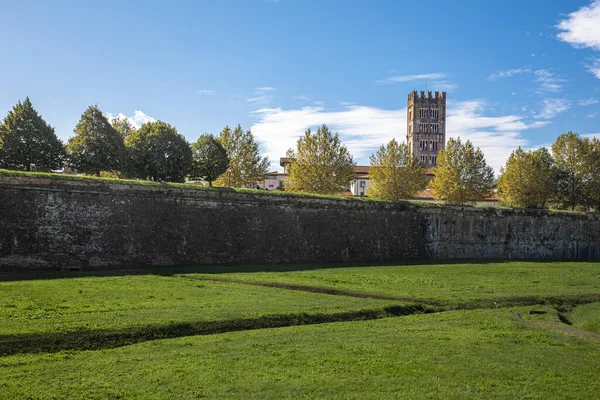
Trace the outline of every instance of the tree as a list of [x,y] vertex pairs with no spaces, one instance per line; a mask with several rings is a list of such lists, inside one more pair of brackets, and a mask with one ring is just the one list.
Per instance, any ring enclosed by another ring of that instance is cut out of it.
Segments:
[[221,132],[218,137],[219,141],[225,149],[229,158],[229,167],[226,172],[219,177],[215,182],[215,186],[244,187],[262,181],[267,173],[270,164],[268,158],[261,156],[259,146],[250,130],[244,132],[239,124],[233,131],[227,125]]
[[597,211],[600,211],[600,140],[594,138],[587,141],[586,158],[586,204]]
[[90,106],[82,115],[74,130],[75,136],[69,139],[67,144],[68,162],[69,166],[79,172],[100,176],[100,171],[119,171],[123,168],[125,160],[125,147],[122,138],[111,125],[102,113],[97,106]]
[[134,178],[161,181],[183,182],[191,169],[192,159],[192,152],[185,138],[177,132],[175,128],[167,123],[158,121],[145,123],[144,125],[127,137],[126,144],[130,157],[130,172]]
[[354,178],[354,171],[355,163],[346,146],[342,144],[337,133],[333,135],[325,124],[314,133],[308,128],[305,133],[297,142],[296,150],[288,152],[294,159],[289,168],[289,177],[285,190],[293,191],[324,194],[336,194],[348,190],[351,182]]
[[386,146],[381,146],[379,150],[370,157],[370,168],[369,175],[371,183],[368,189],[368,196],[373,197],[391,200],[406,199],[412,197],[418,192],[426,188],[428,182],[425,167],[418,160],[415,156],[411,154],[408,145],[403,142],[399,143],[393,138]]
[[479,148],[475,148],[469,140],[463,145],[460,139],[449,138],[446,149],[440,151],[434,173],[435,177],[431,184],[435,198],[450,203],[456,204],[473,203],[483,200],[491,194],[491,190],[494,179],[494,171],[486,162],[483,152]]
[[64,150],[63,143],[58,139],[53,128],[47,124],[33,107],[28,96],[23,103],[19,101],[8,114],[0,126],[0,168],[31,171],[50,171],[59,169],[63,166]]
[[128,118],[123,116],[122,115],[115,118],[111,120],[111,125],[119,134],[123,138],[124,142],[127,138],[127,137],[136,131],[136,127],[130,122]]
[[520,146],[518,149],[512,152],[508,159],[505,167],[501,169],[501,174],[498,180],[497,185],[501,195],[503,203],[511,207],[528,208],[545,208],[549,201],[553,198],[556,189],[555,182],[555,173],[554,162],[550,154],[546,148],[541,148],[537,150],[525,152]]
[[201,178],[209,183],[212,188],[212,182],[222,174],[226,172],[229,166],[229,158],[226,151],[219,141],[212,134],[205,134],[200,136],[198,140],[191,145],[192,155],[192,169],[191,176]]
[[552,146],[552,152],[558,171],[558,178],[557,201],[560,206],[574,210],[576,206],[583,204],[586,190],[587,158],[589,142],[582,139],[579,135],[570,131],[560,135]]

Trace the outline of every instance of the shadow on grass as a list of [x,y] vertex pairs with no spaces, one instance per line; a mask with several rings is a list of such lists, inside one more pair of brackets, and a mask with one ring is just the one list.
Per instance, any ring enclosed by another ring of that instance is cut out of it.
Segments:
[[10,335],[0,336],[0,356],[28,353],[48,353],[66,350],[95,350],[119,347],[149,341],[199,335],[205,335],[248,330],[329,323],[368,320],[435,312],[439,310],[416,304],[390,306],[378,309],[373,309],[325,314],[313,314],[307,313],[272,315],[268,315],[252,318],[217,321],[193,321],[136,327],[114,330],[77,331],[60,333],[49,333]]
[[273,273],[348,268],[386,266],[448,266],[460,264],[475,265],[482,265],[503,263],[532,262],[539,264],[548,264],[570,262],[578,262],[580,261],[550,260],[486,259],[453,259],[451,260],[403,260],[380,262],[376,261],[329,263],[264,264],[258,265],[251,264],[245,265],[209,265],[164,267],[146,266],[105,269],[65,270],[45,268],[35,269],[12,268],[8,267],[0,268],[0,282],[28,280],[58,279],[88,277],[109,277],[135,275],[158,275],[167,277],[180,274],[219,274],[242,273],[269,272]]

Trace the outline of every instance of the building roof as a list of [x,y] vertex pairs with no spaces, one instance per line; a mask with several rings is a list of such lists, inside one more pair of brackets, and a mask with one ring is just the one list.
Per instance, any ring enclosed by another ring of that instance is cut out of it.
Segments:
[[293,162],[294,160],[294,158],[282,157],[280,159],[280,166],[283,167],[287,164]]
[[266,174],[268,176],[287,176],[288,174],[276,171],[273,171]]

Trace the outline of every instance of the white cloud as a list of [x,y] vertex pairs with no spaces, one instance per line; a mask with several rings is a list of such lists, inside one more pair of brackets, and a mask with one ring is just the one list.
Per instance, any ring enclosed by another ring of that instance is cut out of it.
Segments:
[[595,112],[588,114],[586,118],[591,119],[591,118],[595,118],[598,114],[598,112]]
[[112,120],[118,118],[123,119],[127,119],[133,127],[140,128],[144,124],[148,122],[156,122],[155,118],[149,116],[140,110],[135,110],[133,116],[129,117],[122,113],[120,113],[115,116],[111,113],[107,113],[107,118],[110,123]]
[[532,71],[529,69],[523,68],[519,68],[517,69],[512,69],[501,71],[496,72],[491,74],[488,76],[488,80],[493,81],[498,79],[511,77],[518,74],[530,73]]
[[[556,36],[561,40],[570,44],[576,48],[590,48],[596,51],[600,51],[600,0],[595,0],[588,6],[583,7],[576,11],[569,14],[567,19],[560,21],[556,28],[562,31]],[[589,72],[593,74],[596,78],[600,79],[600,58],[592,58],[590,63],[584,63]]]
[[386,110],[365,106],[349,106],[341,111],[327,111],[321,106],[315,106],[292,110],[284,110],[280,108],[266,108],[255,111],[254,115],[258,118],[258,122],[251,127],[252,131],[264,147],[265,152],[274,164],[278,164],[279,158],[285,155],[287,149],[295,146],[297,139],[302,136],[307,128],[315,129],[324,124],[328,125],[331,130],[340,133],[349,149],[356,159],[364,159],[376,148],[395,137],[401,141],[406,135],[406,110]]
[[593,58],[592,60],[591,58],[591,63],[587,63],[586,66],[589,72],[591,72],[596,78],[600,79],[600,58]]
[[579,100],[579,104],[583,106],[587,106],[591,105],[598,104],[600,101],[594,98],[595,97],[591,97],[587,99]]
[[253,104],[258,105],[264,105],[262,106],[269,104],[273,100],[273,96],[268,94],[269,93],[275,90],[275,88],[268,86],[259,87],[255,88],[255,97],[247,98],[246,101]]
[[265,104],[269,103],[272,99],[272,98],[273,97],[264,95],[262,96],[255,97],[251,98],[249,98],[245,101],[252,103],[257,104]]
[[202,89],[197,91],[197,94],[208,95],[214,95],[215,93],[215,91],[213,90]]
[[516,69],[512,69],[500,71],[493,73],[488,76],[488,81],[495,81],[504,78],[508,78],[516,75],[533,73],[535,76],[535,81],[539,86],[536,92],[540,94],[561,92],[563,85],[561,84],[567,81],[548,69],[543,69],[533,70],[526,68],[518,68]]
[[599,133],[583,134],[581,135],[582,137],[591,139],[595,138],[600,140],[600,131]]
[[568,43],[577,48],[591,48],[600,52],[600,0],[595,0],[588,6],[583,7],[576,11],[569,14],[567,18],[560,21],[556,27],[563,32],[557,34],[558,39]]
[[562,98],[556,98],[552,99],[545,99],[543,102],[544,105],[541,111],[535,115],[535,118],[540,119],[550,119],[554,118],[558,114],[567,111],[571,107],[571,103],[569,100]]
[[528,129],[531,129],[538,128],[546,126],[550,124],[550,121],[535,121],[535,122],[528,124]]
[[428,84],[429,88],[433,90],[444,91],[451,91],[457,88],[458,86],[446,80],[441,80],[443,81],[433,81]]
[[[394,137],[399,141],[406,141],[406,108],[389,110],[366,106],[355,105],[346,107],[340,111],[328,111],[323,107],[304,107],[299,109],[263,108],[252,113],[258,121],[250,128],[263,147],[263,151],[269,156],[273,167],[277,167],[279,158],[285,155],[287,149],[296,145],[297,140],[308,127],[314,129],[323,124],[327,124],[331,131],[339,133],[342,139],[359,164],[368,164],[368,156]],[[488,163],[498,172],[510,153],[519,146],[523,146],[528,143],[521,135],[522,131],[547,125],[548,121],[537,121],[528,125],[523,116],[515,115],[493,117],[485,115],[485,104],[480,101],[467,101],[448,104],[447,137],[460,137],[464,140],[470,140],[484,151]]]
[[535,70],[534,72],[536,76],[535,82],[539,83],[540,87],[540,92],[550,92],[554,93],[559,92],[562,88],[562,82],[565,82],[565,79],[560,78],[555,74],[546,69]]
[[397,75],[391,76],[386,79],[377,81],[377,83],[385,83],[389,84],[394,83],[409,82],[423,80],[441,80],[447,77],[445,73],[430,73],[428,74],[404,75]]
[[519,146],[525,146],[528,142],[522,137],[521,132],[528,129],[537,128],[543,125],[534,123],[529,125],[525,122],[523,116],[513,115],[494,117],[484,116],[485,104],[480,101],[467,101],[456,104],[448,104],[447,137],[459,137],[463,140],[470,140],[476,147],[480,147],[486,157],[486,161],[494,168],[497,174],[512,151]]

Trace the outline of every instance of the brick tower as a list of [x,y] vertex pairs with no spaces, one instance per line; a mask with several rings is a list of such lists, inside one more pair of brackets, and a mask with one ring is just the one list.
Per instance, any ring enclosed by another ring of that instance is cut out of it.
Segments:
[[437,162],[437,158],[439,151],[445,149],[446,133],[446,92],[435,92],[433,96],[430,90],[426,96],[424,91],[421,91],[419,96],[416,90],[408,94],[407,119],[407,143],[411,152],[428,168],[433,167]]

